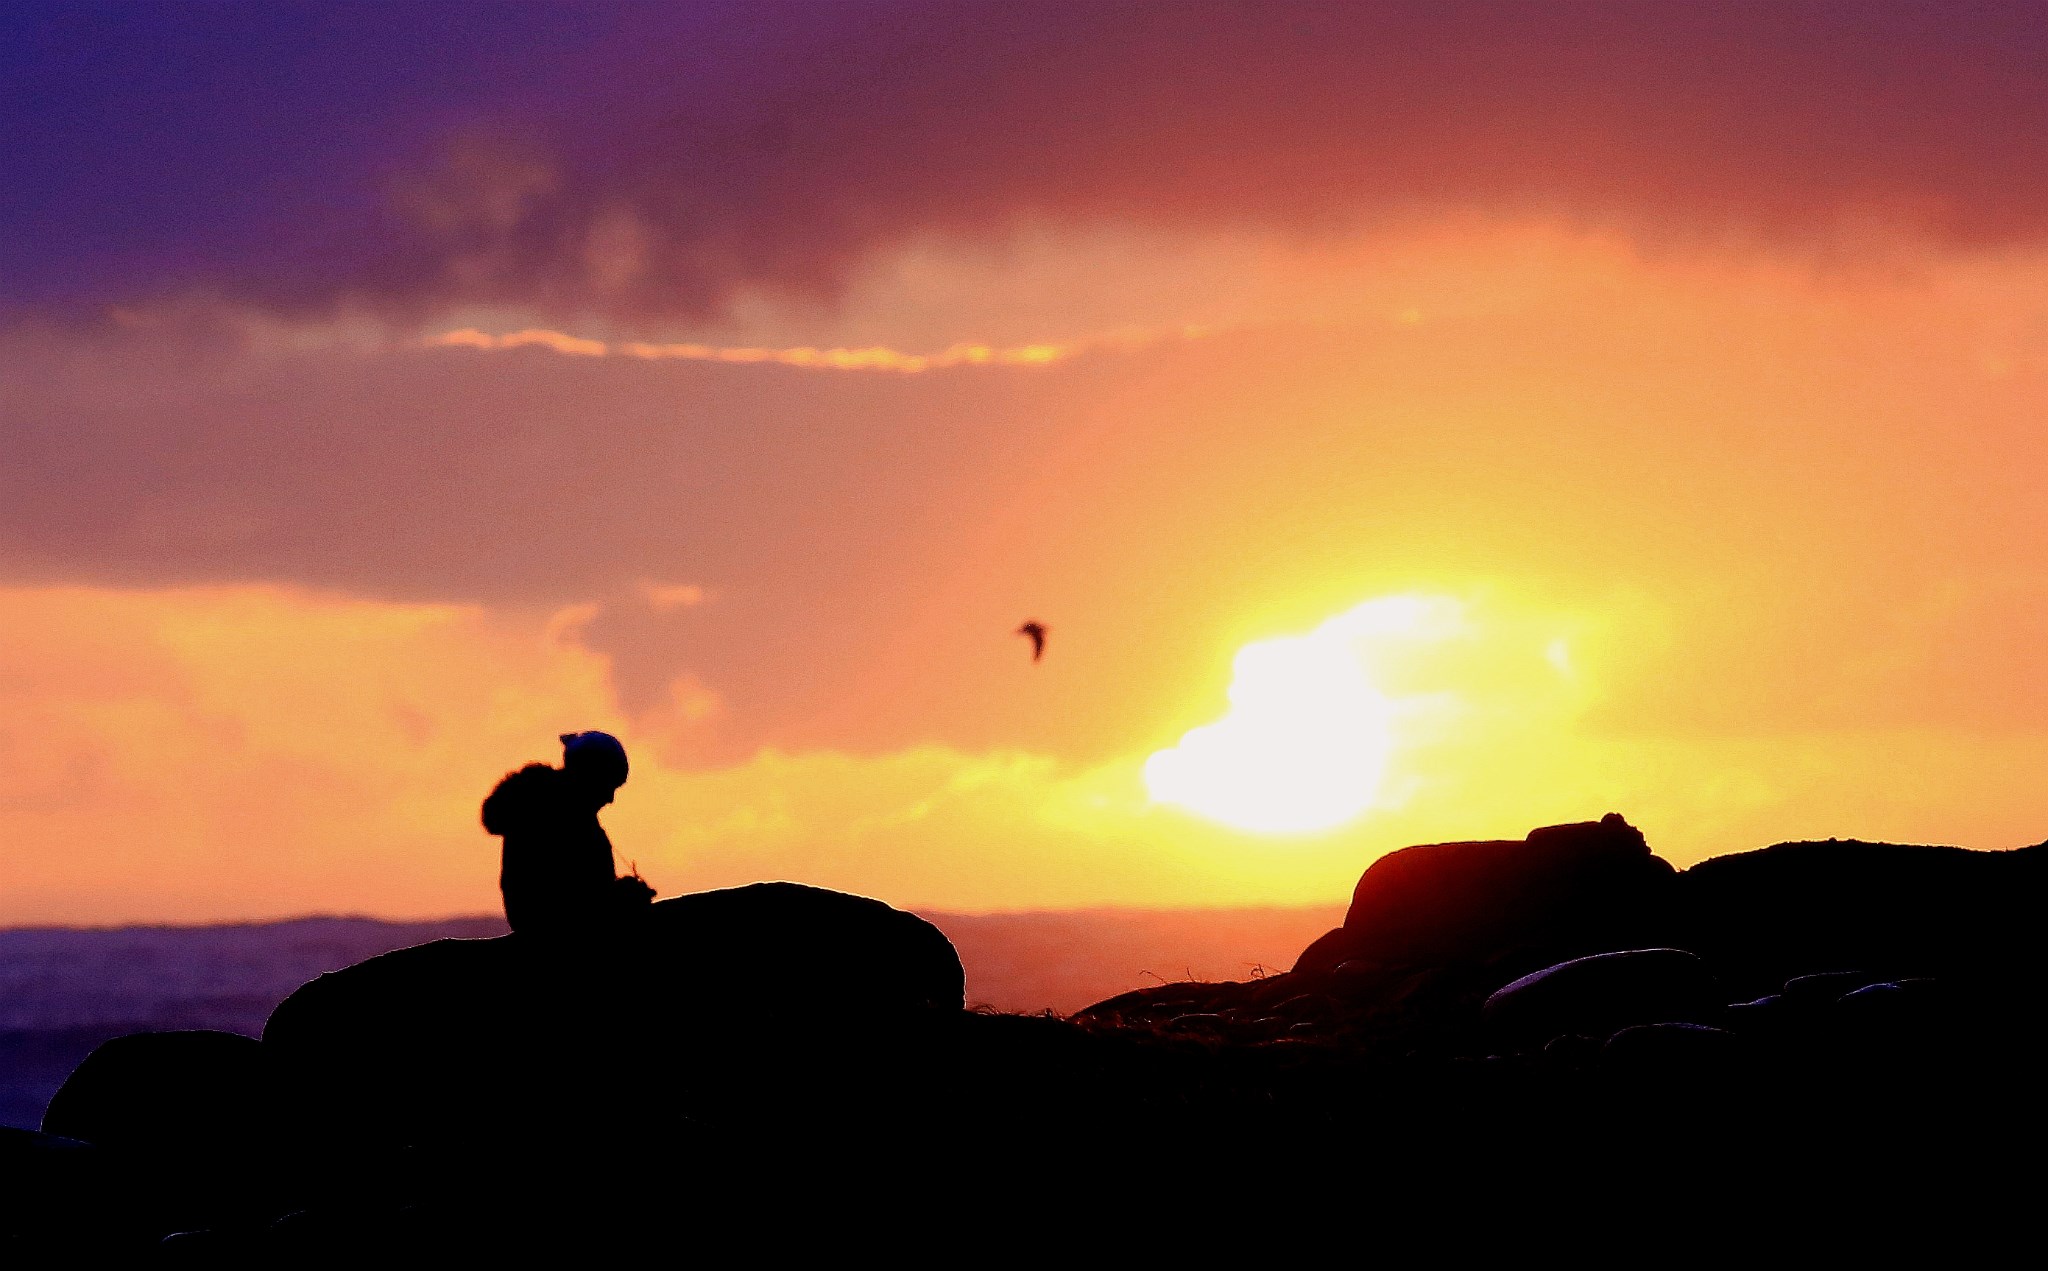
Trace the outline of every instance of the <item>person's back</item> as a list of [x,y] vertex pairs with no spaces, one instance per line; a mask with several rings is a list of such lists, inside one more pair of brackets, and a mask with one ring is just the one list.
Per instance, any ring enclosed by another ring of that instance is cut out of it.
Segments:
[[610,840],[596,816],[626,777],[627,767],[623,747],[606,733],[582,733],[563,736],[565,755],[561,769],[534,762],[504,777],[483,804],[482,817],[486,830],[504,839],[500,879],[508,923],[515,932],[556,934],[589,931],[652,899],[652,892],[638,877],[617,878]]

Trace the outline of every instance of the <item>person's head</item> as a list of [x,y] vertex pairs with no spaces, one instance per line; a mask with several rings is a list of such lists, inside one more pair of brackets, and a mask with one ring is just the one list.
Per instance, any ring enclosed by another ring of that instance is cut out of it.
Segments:
[[626,781],[630,767],[623,746],[616,737],[602,731],[585,731],[560,735],[563,748],[562,771],[580,785],[586,788],[600,804],[610,801],[615,790]]

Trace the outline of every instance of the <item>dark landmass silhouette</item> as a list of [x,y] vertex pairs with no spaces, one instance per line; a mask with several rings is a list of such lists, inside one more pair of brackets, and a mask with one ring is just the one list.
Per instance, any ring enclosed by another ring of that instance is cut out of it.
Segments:
[[42,1260],[151,1259],[218,1265],[732,1256],[894,1251],[915,1261],[1069,1256],[1312,1257],[1329,1241],[1357,1256],[1462,1258],[1490,1249],[1687,1258],[1715,1248],[1806,1254],[1971,1257],[1972,1244],[2029,1228],[2041,1179],[2043,950],[2037,916],[2048,891],[2048,845],[2001,852],[1846,842],[1785,844],[1673,870],[1617,815],[1505,841],[1414,846],[1367,868],[1342,925],[1310,943],[1291,970],[1239,981],[1172,983],[1120,994],[1063,1018],[968,1011],[959,956],[936,926],[880,902],[781,882],[658,901],[603,939],[438,939],[316,977],[275,1009],[260,1040],[198,1030],[111,1040],[70,1074],[39,1131],[0,1136],[8,1251]]
[[[113,928],[32,927],[0,930],[0,1127],[35,1129],[64,1078],[96,1047],[113,1038],[144,1031],[218,1030],[257,1038],[274,1007],[309,979],[393,950],[447,938],[478,939],[506,934],[504,917],[479,915],[424,921],[322,916],[268,922]],[[969,1005],[1013,1013],[1070,1012],[1130,989],[1169,981],[1244,979],[1287,967],[1307,940],[1342,917],[1342,907],[1258,907],[1191,910],[1103,909],[975,914],[919,911],[951,940],[966,968]]]

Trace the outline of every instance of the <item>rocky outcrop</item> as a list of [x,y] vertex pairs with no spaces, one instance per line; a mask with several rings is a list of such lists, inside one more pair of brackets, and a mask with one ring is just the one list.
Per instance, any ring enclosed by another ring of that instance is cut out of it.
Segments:
[[262,1038],[306,1132],[335,1141],[365,1144],[490,1136],[506,1125],[607,1125],[622,1115],[621,1089],[660,1084],[681,1111],[716,1089],[732,1096],[736,1083],[765,1083],[791,1052],[832,1057],[854,1022],[871,1040],[910,1015],[963,1008],[965,975],[950,943],[931,923],[876,900],[790,883],[767,883],[658,901],[599,939],[560,941],[520,933],[488,940],[444,940],[385,954],[313,980],[278,1006]]
[[[879,902],[777,882],[660,902],[601,938],[446,940],[394,952],[313,980],[276,1009],[261,1041],[129,1039],[80,1068],[50,1124],[97,1141],[0,1138],[0,1169],[34,1169],[48,1193],[26,1220],[0,1211],[0,1253],[149,1248],[204,1265],[535,1258],[593,1262],[675,1256],[674,1231],[734,1231],[779,1244],[794,1215],[838,1256],[858,1231],[956,1240],[993,1208],[1120,1217],[1166,1213],[1251,1161],[1297,1216],[1306,1197],[1263,1172],[1290,1167],[1352,1209],[1372,1196],[1377,1248],[1403,1230],[1441,1234],[1526,1198],[1572,1213],[1657,1188],[1721,1223],[1732,1209],[1691,1199],[1730,1180],[1805,1197],[1805,1211],[1828,1216],[1909,1176],[1923,1186],[1966,1178],[1969,1163],[2047,1130],[2036,1031],[2044,997],[2026,917],[2042,900],[2037,849],[2001,855],[1868,845],[1789,845],[1674,874],[1618,816],[1498,842],[1431,845],[1393,854],[1365,871],[1346,921],[1288,972],[1238,983],[1166,985],[1102,1002],[1068,1020],[964,1012],[960,961],[936,929]],[[248,1153],[251,1094],[278,1137]],[[193,1167],[208,1155],[241,1160],[240,1173]],[[1156,1243],[1161,1228],[1142,1218],[1127,1228]]]
[[[1320,1041],[1403,1053],[1533,1052],[1593,1047],[1627,1026],[1715,1026],[1748,1040],[1797,1035],[1809,1052],[1822,1036],[1847,1036],[1854,1018],[1931,1021],[1924,989],[1879,990],[1838,1011],[1834,1005],[1865,986],[1935,978],[1986,1006],[1970,1014],[1981,1021],[2002,1015],[1991,1003],[2039,997],[2048,969],[2032,918],[2048,900],[2048,845],[2005,852],[1847,842],[1788,844],[1700,863],[1680,874],[1651,853],[1642,835],[1616,814],[1597,821],[1541,828],[1524,839],[1423,845],[1390,853],[1364,870],[1343,925],[1312,943],[1289,973],[1246,983],[1168,985],[1127,993],[1085,1009],[1079,1017],[1237,1043]],[[1719,1042],[1668,1029],[1623,1043],[1618,1055],[1665,1046],[1703,1055]]]
[[2036,935],[2036,916],[2048,898],[2048,844],[2005,852],[1848,841],[1790,843],[1704,861],[1678,873],[1651,853],[1642,835],[1614,813],[1598,821],[1537,829],[1522,840],[1421,845],[1390,853],[1364,871],[1343,925],[1312,944],[1296,962],[1296,972],[1329,973],[1351,963],[1400,967],[1495,967],[1516,974],[1575,957],[1657,945],[1683,948],[1706,960],[1737,994],[1759,995],[1802,975],[1839,972],[1874,979],[1947,974],[2035,979],[2048,969],[2048,944]]
[[1312,944],[1296,962],[1295,971],[1327,972],[1351,961],[1422,967],[1483,964],[1514,955],[1537,966],[1564,958],[1653,942],[1666,922],[1674,870],[1651,853],[1641,833],[1615,813],[1598,821],[1545,827],[1518,841],[1459,842],[1408,847],[1379,858],[1361,876],[1343,925]]
[[1840,971],[1890,976],[2003,974],[2032,979],[2048,967],[2048,943],[2040,936],[2039,917],[2048,898],[2048,845],[2001,851],[1830,840],[1788,843],[1699,862],[1679,875],[1671,940],[1710,959],[1733,983],[1760,991],[1799,975]]

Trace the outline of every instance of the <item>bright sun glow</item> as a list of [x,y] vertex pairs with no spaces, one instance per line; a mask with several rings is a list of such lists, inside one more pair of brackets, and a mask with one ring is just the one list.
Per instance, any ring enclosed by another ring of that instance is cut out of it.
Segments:
[[1217,722],[1190,730],[1175,747],[1152,754],[1143,772],[1150,797],[1239,828],[1268,832],[1308,832],[1333,828],[1358,817],[1374,804],[1393,745],[1393,704],[1372,677],[1375,647],[1389,640],[1416,640],[1459,625],[1457,606],[1448,600],[1396,595],[1368,601],[1303,635],[1262,641],[1244,647],[1234,660],[1228,712]]

